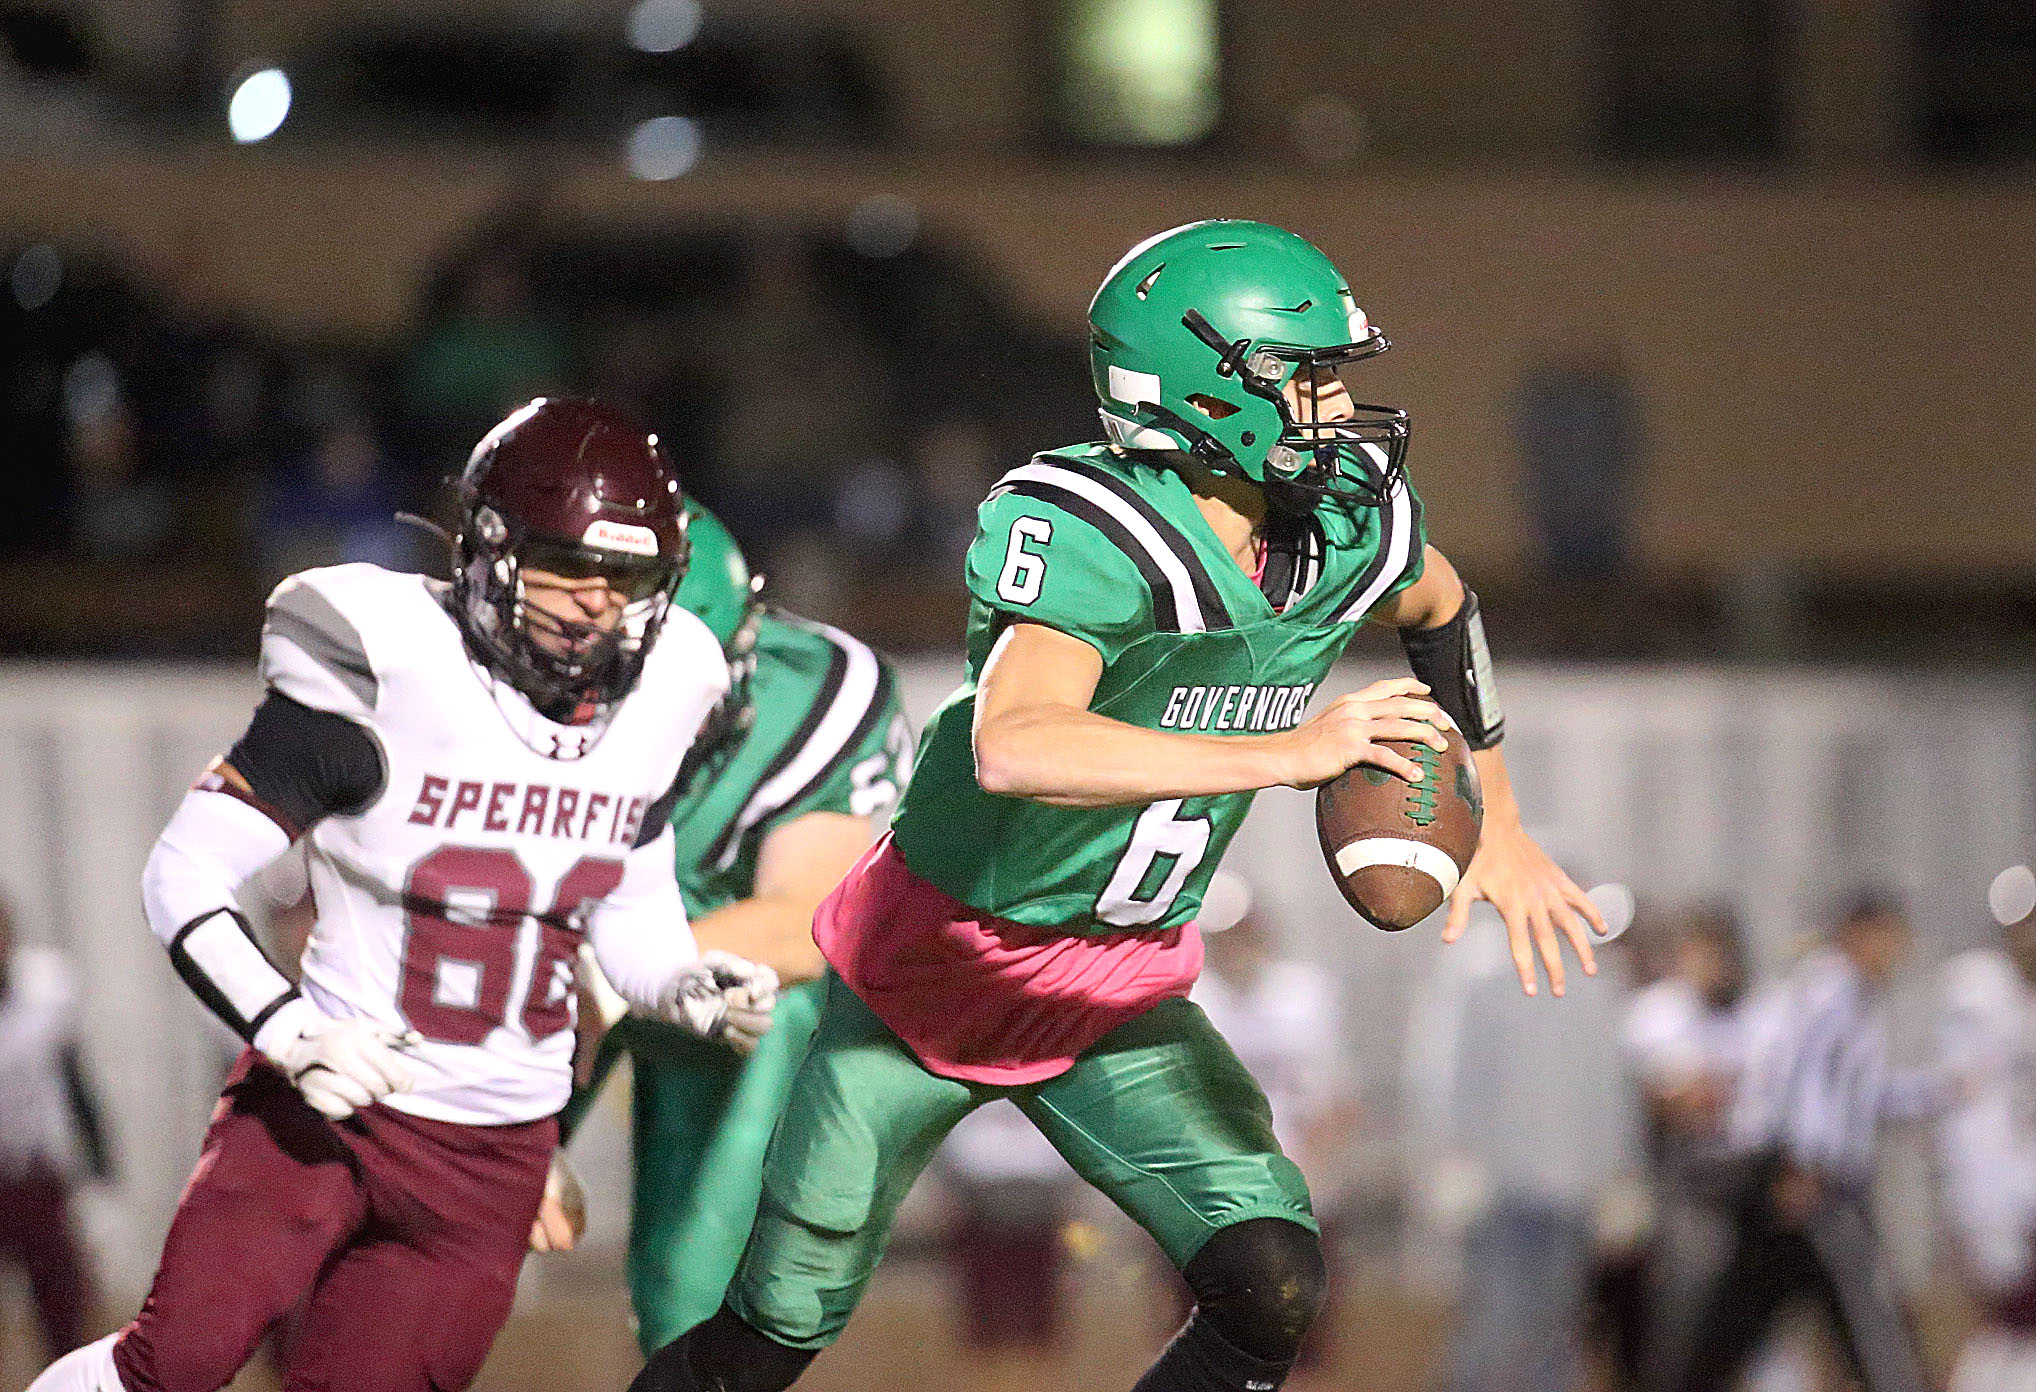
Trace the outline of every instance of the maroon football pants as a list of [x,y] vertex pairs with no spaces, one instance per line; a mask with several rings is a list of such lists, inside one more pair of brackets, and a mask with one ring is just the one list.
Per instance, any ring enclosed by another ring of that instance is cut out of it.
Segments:
[[249,1051],[230,1078],[171,1226],[151,1293],[114,1348],[114,1360],[128,1392],[214,1392],[229,1382],[273,1325],[304,1303],[285,1355],[285,1392],[448,1392],[469,1386],[507,1315],[557,1135],[553,1119],[507,1126],[470,1126],[425,1120],[378,1105],[336,1125],[315,1112],[283,1075]]
[[70,1183],[54,1170],[39,1166],[24,1173],[0,1178],[0,1254],[19,1264],[28,1277],[48,1359],[54,1359],[83,1343],[92,1289],[70,1212]]

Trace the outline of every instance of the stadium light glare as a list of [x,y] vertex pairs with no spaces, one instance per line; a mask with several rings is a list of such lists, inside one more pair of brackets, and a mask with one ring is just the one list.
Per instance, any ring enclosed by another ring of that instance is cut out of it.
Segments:
[[254,72],[237,85],[229,102],[227,116],[230,133],[236,142],[245,144],[258,142],[272,135],[284,122],[291,108],[292,92],[289,80],[281,69],[270,67]]
[[1613,882],[1596,885],[1587,892],[1587,896],[1598,909],[1607,929],[1601,934],[1593,929],[1590,935],[1596,943],[1604,943],[1620,937],[1631,925],[1634,920],[1637,905],[1635,896],[1630,887],[1622,883]]
[[702,133],[698,121],[682,116],[661,116],[642,121],[630,134],[625,148],[628,170],[636,178],[652,181],[670,180],[685,174],[697,164],[702,151]]
[[702,5],[696,0],[641,0],[631,12],[628,23],[629,42],[634,48],[647,53],[659,54],[673,52],[691,42],[699,33],[703,20]]
[[1988,896],[1989,908],[1996,921],[2004,926],[2013,926],[2036,912],[2036,874],[2028,865],[2016,865],[2000,872],[1991,883]]

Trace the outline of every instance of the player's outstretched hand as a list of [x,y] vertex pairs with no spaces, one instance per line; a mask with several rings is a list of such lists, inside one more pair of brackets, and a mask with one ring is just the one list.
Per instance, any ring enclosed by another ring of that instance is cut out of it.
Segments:
[[710,950],[696,963],[680,971],[666,987],[659,1004],[664,1017],[708,1039],[723,1041],[745,1056],[753,1052],[770,1027],[779,984],[774,969],[721,950]]
[[532,1224],[529,1245],[534,1252],[571,1251],[586,1229],[587,1214],[584,1190],[563,1151],[555,1151],[551,1160],[538,1212]]
[[1420,767],[1404,754],[1384,746],[1383,741],[1400,740],[1427,743],[1439,752],[1447,749],[1448,718],[1426,695],[1430,688],[1413,677],[1377,681],[1359,691],[1341,696],[1284,737],[1286,769],[1279,781],[1303,790],[1324,784],[1358,763],[1373,765],[1414,783],[1422,777]]
[[1526,996],[1538,994],[1537,951],[1547,971],[1553,995],[1565,994],[1565,967],[1556,929],[1569,939],[1587,976],[1597,972],[1590,933],[1607,934],[1607,929],[1598,907],[1518,824],[1487,821],[1474,856],[1452,897],[1442,941],[1453,944],[1467,928],[1471,905],[1481,898],[1491,903],[1504,920],[1511,954]]
[[366,1018],[335,1018],[326,1015],[308,1000],[301,998],[287,1003],[266,1022],[256,1039],[257,1046],[286,1074],[312,1106],[332,1121],[342,1120],[390,1094],[410,1090],[414,1079],[400,1052],[423,1042],[419,1034]]

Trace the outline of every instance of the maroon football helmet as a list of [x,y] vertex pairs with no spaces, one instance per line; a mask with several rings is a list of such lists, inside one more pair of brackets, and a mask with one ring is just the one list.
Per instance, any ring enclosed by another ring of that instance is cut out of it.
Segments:
[[[605,407],[583,399],[537,398],[499,423],[476,446],[458,482],[460,513],[453,609],[476,656],[555,720],[620,700],[633,687],[661,628],[689,555],[685,506],[676,472],[653,434]],[[525,566],[568,577],[601,576],[628,598],[621,623],[612,631],[555,618],[525,602],[522,572]],[[535,641],[539,630],[565,636],[563,655]]]

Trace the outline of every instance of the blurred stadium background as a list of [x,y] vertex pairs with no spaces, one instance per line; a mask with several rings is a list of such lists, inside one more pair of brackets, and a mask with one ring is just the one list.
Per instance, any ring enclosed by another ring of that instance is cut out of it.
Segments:
[[[344,558],[429,566],[430,543],[391,515],[437,510],[440,479],[507,406],[540,391],[597,393],[648,418],[790,608],[842,625],[903,658],[919,719],[958,673],[959,557],[987,484],[1031,450],[1092,435],[1081,317],[1095,282],[1132,241],[1197,216],[1242,215],[1292,226],[1328,250],[1399,349],[1373,369],[1376,397],[1412,411],[1411,469],[1441,544],[1483,594],[1511,717],[1508,749],[1530,813],[1580,876],[1632,886],[1642,936],[1703,902],[1736,908],[1762,970],[1785,966],[1841,890],[1871,882],[1903,891],[1921,932],[1898,1011],[1900,1046],[1920,1056],[1930,1030],[1933,963],[1988,938],[1986,883],[2036,844],[2036,448],[2036,9],[2013,0],[1513,0],[1403,7],[1362,0],[367,0],[0,0],[0,376],[8,403],[0,555],[0,877],[26,939],[68,949],[89,981],[86,1047],[105,1094],[120,1170],[89,1206],[109,1321],[140,1296],[224,1058],[137,913],[137,867],[182,787],[245,719],[262,595],[283,573]],[[1422,1119],[1421,1035],[1439,964],[1431,928],[1388,940],[1357,923],[1318,870],[1305,798],[1269,794],[1229,863],[1257,885],[1286,951],[1332,971],[1347,1028],[1334,1048],[1352,1121],[1318,1181],[1349,1216],[1330,1384],[1409,1390],[1436,1382],[1457,1276]],[[936,1259],[950,1199],[935,1184],[841,1352],[816,1365],[813,1387],[1004,1386],[1127,1384],[1165,1335],[1171,1310],[1143,1252],[1112,1216],[1077,1203],[1062,1230],[1074,1296],[1063,1350],[968,1363]],[[617,1100],[579,1149],[597,1210],[587,1250],[536,1263],[483,1387],[622,1386],[634,1359],[619,1288],[626,1168]],[[1882,1214],[1941,1372],[1963,1320],[1920,1143],[1906,1142],[1883,1171]],[[18,1285],[5,1283],[0,1385],[21,1386],[39,1365]],[[1390,642],[1359,646],[1348,681],[1397,663]]]

